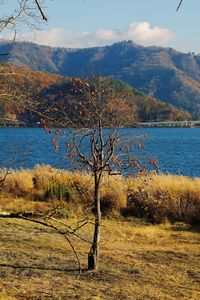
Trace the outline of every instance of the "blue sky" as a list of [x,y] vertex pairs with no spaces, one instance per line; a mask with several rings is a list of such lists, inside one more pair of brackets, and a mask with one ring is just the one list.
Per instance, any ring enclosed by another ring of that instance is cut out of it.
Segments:
[[[47,24],[41,24],[40,29],[36,32],[31,32],[30,28],[22,29],[18,36],[18,40],[27,40],[39,43],[53,46],[74,47],[84,47],[99,46],[109,44],[123,40],[129,39],[139,44],[147,46],[154,45],[172,47],[185,52],[192,51],[196,53],[200,53],[200,0],[184,0],[182,6],[177,13],[176,10],[179,0],[83,0],[45,0],[46,6],[45,10],[49,20]],[[13,0],[8,4],[13,7]]]

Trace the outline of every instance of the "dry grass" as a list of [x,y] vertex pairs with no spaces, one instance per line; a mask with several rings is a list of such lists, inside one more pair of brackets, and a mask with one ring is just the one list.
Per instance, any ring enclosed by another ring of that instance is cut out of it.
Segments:
[[[67,209],[76,210],[80,205],[84,209],[91,211],[93,203],[93,177],[89,174],[77,172],[69,172],[65,170],[61,170],[55,169],[49,166],[44,166],[38,165],[35,169],[31,170],[27,169],[22,169],[17,171],[13,170],[11,172],[7,177],[3,188],[0,194],[0,209],[12,211],[27,210],[34,210],[39,211],[47,209],[52,205],[52,202],[62,203],[62,206],[69,208]],[[126,205],[126,193],[127,187],[126,180],[121,176],[112,177],[108,176],[105,176],[102,185],[102,207],[104,214],[112,214],[113,211],[118,211]]]
[[[174,225],[149,225],[137,219],[132,219],[127,222],[121,221],[104,220],[102,228],[101,257],[100,268],[98,272],[89,272],[83,271],[81,275],[78,275],[76,262],[70,248],[62,238],[54,232],[39,225],[22,220],[10,219],[0,219],[0,299],[34,299],[69,299],[92,300],[132,300],[136,299],[147,300],[151,299],[158,300],[174,299],[189,300],[200,299],[200,236],[197,228],[193,229],[181,222]],[[83,267],[86,267],[89,246],[75,239],[74,244],[79,254]],[[87,238],[91,238],[91,228],[84,228],[83,233]],[[74,222],[70,218],[69,223]]]
[[134,215],[137,215],[141,217],[146,217],[153,222],[158,223],[168,220],[172,222],[181,221],[191,224],[200,224],[200,179],[198,178],[194,179],[182,176],[164,175],[160,174],[147,178],[137,178],[130,182],[129,186],[128,207],[129,205],[128,211]]
[[[194,179],[182,176],[164,175],[160,174],[146,177],[125,178],[121,176],[105,176],[103,182],[101,190],[102,203],[102,213],[106,216],[119,216],[120,212],[125,216],[130,215],[145,218],[154,223],[161,223],[167,220],[171,222],[182,221],[191,224],[200,224],[200,178]],[[91,175],[78,172],[68,172],[64,170],[55,169],[49,166],[42,166],[38,165],[35,169],[14,171],[6,178],[5,186],[0,194],[0,209],[13,211],[20,210],[30,210],[43,211],[50,208],[52,203],[61,203],[64,209],[63,213],[68,215],[70,211],[75,212],[79,209],[78,213],[87,211],[91,211],[93,203],[93,179]]]
[[[118,214],[121,211],[147,219],[155,223],[168,220],[175,221],[180,219],[191,224],[192,216],[196,216],[200,205],[200,180],[187,178],[182,176],[161,175],[142,178],[105,177],[102,187],[102,210],[105,215],[118,216],[113,220],[104,219],[102,226],[101,253],[100,269],[97,273],[84,271],[79,276],[77,270],[77,263],[69,246],[63,238],[49,228],[23,220],[11,219],[0,219],[0,300],[31,299],[44,299],[117,300],[152,299],[156,300],[175,299],[187,300],[191,299],[195,300],[200,299],[200,229],[183,223],[155,225],[150,225],[143,220],[131,218],[124,219]],[[53,205],[64,204],[60,213],[59,217],[66,217],[69,225],[75,222],[75,217],[86,212],[86,207],[91,209],[92,201],[92,177],[87,174],[75,173],[58,170],[45,166],[38,166],[33,170],[21,170],[17,172],[13,171],[6,179],[6,184],[0,195],[0,209],[11,211],[26,211],[32,210],[41,212],[51,209]],[[87,255],[90,245],[73,238],[73,243],[80,257],[83,269],[87,267]],[[89,223],[82,231],[83,236],[88,239],[92,238],[93,229]],[[130,202],[126,208],[126,201],[127,193]]]
[[[5,194],[10,195],[14,197],[22,197],[30,200],[46,200],[47,197],[54,197],[53,192],[51,195],[51,188],[55,187],[72,186],[70,185],[82,187],[82,186],[87,185],[87,180],[89,183],[91,176],[84,174],[73,172],[69,172],[62,170],[55,169],[50,166],[37,165],[33,170],[26,169],[16,170],[18,171],[12,170],[10,175],[6,179],[5,185],[3,190]],[[56,196],[60,195],[55,195]]]

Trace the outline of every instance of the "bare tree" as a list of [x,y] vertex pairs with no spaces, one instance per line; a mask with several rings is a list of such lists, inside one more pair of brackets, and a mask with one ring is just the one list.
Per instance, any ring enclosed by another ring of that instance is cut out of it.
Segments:
[[[138,145],[131,132],[129,136],[121,137],[119,133],[119,129],[125,120],[121,117],[126,115],[126,122],[134,124],[135,119],[134,108],[131,109],[127,101],[130,96],[128,92],[116,92],[112,85],[108,85],[105,79],[101,78],[88,81],[80,79],[74,79],[71,84],[70,93],[58,93],[58,97],[54,95],[54,99],[51,99],[51,106],[45,109],[49,115],[54,118],[54,125],[61,127],[67,126],[70,127],[65,135],[66,157],[69,157],[74,164],[76,169],[88,171],[93,175],[93,186],[94,194],[93,198],[94,230],[92,244],[88,256],[88,270],[97,270],[99,265],[99,249],[101,221],[101,187],[104,176],[111,176],[134,171],[145,173],[146,169],[137,160],[135,154],[135,142]],[[58,151],[60,141],[63,137],[63,130],[57,129],[55,137],[52,140],[55,150]],[[52,132],[49,127],[46,121],[42,119],[42,124],[47,132]]]
[[[47,22],[47,17],[44,11],[44,1],[40,2],[40,0],[15,0],[13,4],[13,11],[8,14],[4,13],[0,16],[0,34],[7,31],[12,42],[15,40],[16,36],[17,29],[21,27],[26,25],[33,29],[39,24],[43,21]],[[16,86],[13,86],[13,80],[15,77],[20,75],[16,70],[14,71],[10,69],[1,68],[0,73],[0,106],[2,107],[3,103],[6,103],[7,106],[10,103],[14,104],[16,110],[20,111],[21,108],[27,105],[24,101],[27,97],[27,93],[19,93]],[[11,116],[7,116],[6,120],[2,120],[2,116],[0,116],[1,120],[1,123],[5,121],[11,124],[18,121],[13,118],[14,114]],[[0,7],[1,11],[6,10],[7,1],[0,1]],[[0,56],[10,55],[8,51],[0,53]],[[30,108],[30,102],[28,106]]]
[[[120,136],[119,129],[124,121],[122,116],[126,115],[126,122],[133,125],[135,121],[135,111],[133,106],[131,109],[127,101],[130,95],[126,92],[118,92],[117,94],[112,86],[106,86],[103,79],[94,80],[90,82],[76,78],[72,82],[71,93],[68,93],[67,98],[63,97],[58,99],[53,103],[47,103],[41,122],[42,126],[48,131],[49,128],[48,121],[59,127],[67,126],[71,128],[66,139],[66,156],[70,158],[80,170],[88,170],[93,176],[93,184],[94,192],[93,201],[94,227],[93,238],[88,256],[88,270],[97,270],[99,265],[99,252],[101,221],[101,187],[103,179],[106,174],[110,176],[118,175],[122,173],[134,170],[141,173],[145,173],[146,169],[141,163],[137,161],[135,154],[135,138],[130,134],[128,141]],[[7,28],[15,31],[17,22],[21,20],[21,16],[30,17],[35,21],[35,14],[31,15],[35,10],[39,13],[43,20],[48,21],[39,2],[35,0],[30,2],[35,6],[29,7],[30,1],[26,0],[19,1],[20,7],[19,11],[13,16],[2,18],[0,22],[0,28],[3,30]],[[64,234],[77,257],[77,255],[70,240],[67,235],[72,234],[76,234],[76,231],[88,222],[84,222],[79,226],[70,230],[65,223],[67,229]],[[42,216],[44,221],[36,221],[57,231],[57,228],[48,221],[55,221],[52,215]],[[51,140],[57,152],[58,145],[61,134],[65,132],[57,129],[55,134],[59,137]],[[21,219],[27,217],[20,214]],[[63,230],[59,233],[63,234]]]

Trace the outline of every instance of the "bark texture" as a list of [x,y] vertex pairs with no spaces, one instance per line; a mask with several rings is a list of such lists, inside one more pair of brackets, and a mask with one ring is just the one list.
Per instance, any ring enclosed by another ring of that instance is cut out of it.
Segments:
[[101,175],[97,173],[95,173],[95,189],[94,193],[95,215],[95,226],[94,231],[93,242],[90,251],[88,255],[88,270],[97,270],[99,265],[99,246],[100,236],[101,216],[100,197],[100,181]]

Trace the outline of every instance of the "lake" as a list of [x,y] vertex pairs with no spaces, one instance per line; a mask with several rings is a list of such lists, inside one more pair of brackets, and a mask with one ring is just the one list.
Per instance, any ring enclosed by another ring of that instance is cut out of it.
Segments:
[[[148,135],[144,140],[145,147],[144,152],[144,156],[147,161],[151,159],[157,159],[159,164],[160,170],[165,173],[169,173],[178,174],[195,177],[200,177],[200,128],[148,128],[140,130],[139,129],[128,129],[120,129],[120,135],[125,136],[130,136],[130,131],[133,130],[135,135]],[[55,166],[59,168],[70,169],[70,162],[64,159],[63,158],[64,150],[57,153],[53,153],[53,147],[51,141],[52,136],[45,133],[43,129],[37,128],[0,128],[0,166],[1,168],[12,163],[12,168],[19,168],[21,167],[32,168],[37,164],[47,164]]]

